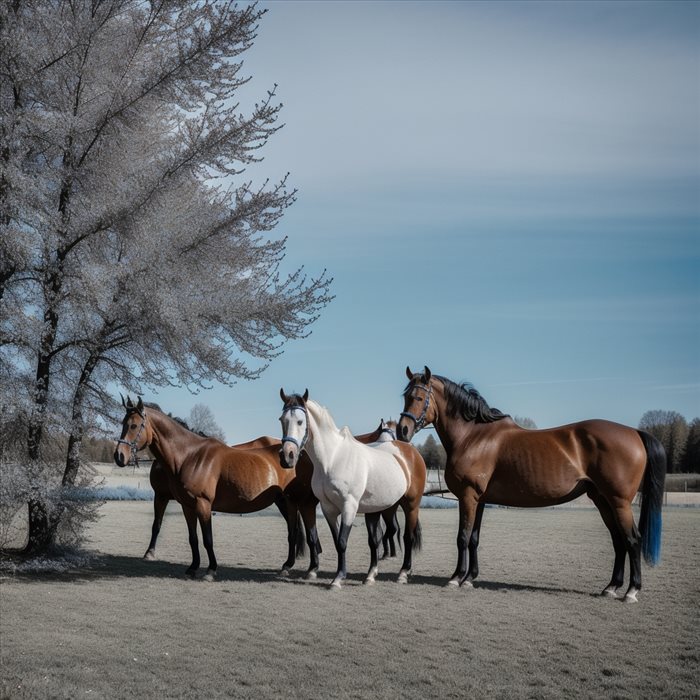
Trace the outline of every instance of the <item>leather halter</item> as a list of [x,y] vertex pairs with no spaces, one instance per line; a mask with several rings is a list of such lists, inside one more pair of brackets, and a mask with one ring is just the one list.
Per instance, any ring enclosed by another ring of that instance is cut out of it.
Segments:
[[284,407],[280,421],[285,414],[294,410],[300,410],[306,415],[305,428],[305,432],[301,442],[297,441],[294,437],[284,435],[281,440],[283,447],[285,442],[290,442],[297,446],[299,453],[304,449],[304,447],[308,440],[309,433],[308,418],[308,414],[304,406],[296,405],[292,406],[288,406]]
[[[138,466],[138,450],[146,448],[146,444],[142,448],[138,448],[138,441],[146,425],[146,417],[145,408],[142,412],[135,408],[131,409],[130,413],[137,413],[141,416],[142,420],[141,424],[134,439],[132,441],[128,441],[121,438],[117,439],[117,444],[122,444],[130,446],[130,459],[128,464],[131,465]],[[127,414],[128,417],[131,414]]]
[[417,384],[412,387],[411,391],[417,388],[426,391],[426,396],[420,416],[417,417],[410,412],[401,412],[401,417],[407,417],[414,421],[415,426],[414,433],[416,433],[425,426],[425,420],[432,393],[432,386],[429,382],[428,386]]
[[380,430],[380,435],[384,433],[388,433],[391,437],[392,441],[394,441],[397,439],[396,432],[392,429],[389,427],[385,427]]

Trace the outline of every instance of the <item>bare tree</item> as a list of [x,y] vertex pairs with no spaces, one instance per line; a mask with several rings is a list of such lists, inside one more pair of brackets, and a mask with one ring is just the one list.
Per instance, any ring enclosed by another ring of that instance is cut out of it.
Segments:
[[199,403],[194,405],[189,414],[187,422],[191,430],[205,434],[209,437],[213,437],[223,441],[227,440],[223,430],[217,423],[211,409],[204,404]]
[[[63,485],[75,483],[84,430],[113,408],[105,387],[115,383],[137,392],[145,385],[183,384],[191,388],[258,377],[288,339],[301,338],[331,298],[326,273],[308,279],[301,269],[286,275],[280,271],[287,240],[268,237],[296,196],[285,178],[275,184],[240,181],[246,166],[260,160],[260,150],[279,127],[273,88],[245,114],[235,99],[249,79],[242,74],[241,54],[252,45],[263,11],[226,1],[203,0],[199,2],[115,0],[109,3],[5,0],[0,6],[0,103],[2,122],[0,153],[0,360],[13,368],[11,381],[25,387],[24,402],[28,418],[27,458],[38,461],[45,432],[57,423],[69,434]],[[54,527],[40,498],[29,501],[29,552],[50,544]]]

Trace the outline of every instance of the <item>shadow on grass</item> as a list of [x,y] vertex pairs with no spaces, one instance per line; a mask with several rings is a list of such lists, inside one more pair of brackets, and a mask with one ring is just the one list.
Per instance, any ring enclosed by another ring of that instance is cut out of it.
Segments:
[[[89,563],[61,571],[30,571],[0,572],[0,576],[20,581],[63,582],[81,583],[102,580],[151,578],[190,581],[194,579],[185,574],[186,564],[160,560],[147,560],[140,558],[100,553],[89,553]],[[335,576],[333,571],[321,571],[316,579],[307,579],[305,567],[301,566],[292,570],[288,576],[282,576],[279,569],[219,566],[214,583],[239,582],[279,582],[296,585],[327,586]],[[474,584],[474,592],[481,590],[507,592],[535,592],[559,595],[565,593],[591,597],[599,597],[598,593],[571,588],[484,580],[479,579]],[[411,574],[407,585],[422,585],[446,589],[447,580],[444,576]],[[381,571],[377,576],[377,584],[397,583],[398,571]],[[353,585],[362,584],[366,575],[361,572],[350,572],[345,584]],[[206,564],[198,570],[195,580],[201,580],[206,572]],[[449,587],[450,590],[469,592],[463,589]]]

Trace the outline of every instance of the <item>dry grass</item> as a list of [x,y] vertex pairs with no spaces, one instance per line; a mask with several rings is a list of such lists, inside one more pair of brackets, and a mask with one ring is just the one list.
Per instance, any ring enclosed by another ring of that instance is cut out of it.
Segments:
[[173,504],[165,518],[157,563],[140,560],[149,536],[151,511],[148,503],[108,503],[89,537],[97,554],[89,567],[71,573],[9,576],[0,583],[2,697],[207,697],[406,698],[482,696],[500,698],[582,698],[698,697],[700,509],[670,509],[665,512],[662,563],[657,569],[644,568],[644,589],[636,606],[594,596],[608,582],[613,556],[607,533],[595,510],[486,510],[482,536],[480,581],[474,590],[442,588],[453,569],[457,511],[423,511],[424,544],[408,587],[394,584],[399,562],[384,562],[375,587],[360,584],[368,562],[365,527],[354,528],[349,549],[350,579],[342,591],[327,590],[336,560],[326,526],[322,523],[322,574],[317,582],[307,582],[299,575],[280,580],[276,572],[285,555],[285,529],[279,516],[217,516],[214,528],[221,575],[215,584],[183,579],[189,557],[184,520]]

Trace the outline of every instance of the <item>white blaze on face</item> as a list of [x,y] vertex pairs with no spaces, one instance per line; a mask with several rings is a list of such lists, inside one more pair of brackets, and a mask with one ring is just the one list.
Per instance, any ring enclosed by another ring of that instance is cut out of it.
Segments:
[[307,431],[307,417],[305,411],[300,408],[289,408],[283,414],[281,420],[283,432],[283,438],[292,438],[288,440],[283,440],[283,453],[288,465],[292,466],[296,464],[300,454],[300,448]]

